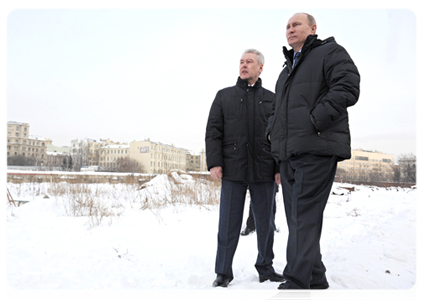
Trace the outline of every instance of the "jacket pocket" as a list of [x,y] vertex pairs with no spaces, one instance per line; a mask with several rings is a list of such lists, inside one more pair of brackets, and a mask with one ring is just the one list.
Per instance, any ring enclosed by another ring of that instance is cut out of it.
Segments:
[[225,159],[231,159],[236,158],[238,146],[238,142],[236,141],[229,141],[231,142],[227,142],[223,143],[222,147],[223,157]]
[[263,99],[259,101],[259,106],[261,109],[262,116],[264,117],[265,121],[267,121],[270,116],[272,112],[273,106],[273,101],[270,99]]
[[267,153],[271,153],[271,147],[270,143],[264,142],[262,144],[262,149]]

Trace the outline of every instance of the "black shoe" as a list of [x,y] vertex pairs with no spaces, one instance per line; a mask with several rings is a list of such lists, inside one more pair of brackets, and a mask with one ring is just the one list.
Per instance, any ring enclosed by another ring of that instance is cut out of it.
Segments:
[[286,281],[284,277],[282,275],[275,272],[267,276],[259,276],[259,280],[261,283],[267,280],[268,280],[272,282],[284,282]]
[[218,275],[214,282],[213,282],[212,286],[215,287],[226,287],[228,286],[230,281],[228,277],[223,275]]
[[[310,285],[310,289],[328,289],[329,287],[329,286],[328,282],[324,282],[326,283],[320,284]],[[284,289],[284,284],[285,286],[286,281],[282,283],[281,283],[278,288],[279,289]]]
[[310,289],[328,289],[329,287],[329,286],[328,282],[324,282],[326,283],[318,284],[313,284],[315,285],[311,284],[310,286]]
[[251,233],[255,232],[255,229],[251,229],[247,227],[246,227],[244,231],[241,232],[242,237],[243,236],[246,236],[250,234]]
[[311,298],[310,297],[306,298],[300,298],[291,293],[286,290],[283,290],[281,291],[272,297],[271,297],[266,300],[311,300]]

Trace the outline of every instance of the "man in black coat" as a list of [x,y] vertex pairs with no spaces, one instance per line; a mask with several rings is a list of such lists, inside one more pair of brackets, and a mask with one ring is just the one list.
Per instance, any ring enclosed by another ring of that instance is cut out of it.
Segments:
[[264,57],[259,51],[251,49],[245,51],[240,61],[239,77],[235,86],[223,89],[218,92],[211,107],[206,130],[206,152],[208,169],[213,179],[221,179],[221,192],[218,237],[218,246],[215,267],[216,279],[212,286],[227,287],[234,277],[232,269],[232,263],[239,238],[242,222],[246,192],[250,191],[252,207],[256,223],[257,239],[259,251],[255,266],[259,274],[260,283],[268,280],[282,282],[283,276],[276,273],[273,267],[273,244],[274,232],[273,205],[276,185],[275,180],[280,183],[278,167],[270,152],[270,145],[265,136],[265,132],[274,101],[274,94],[263,88],[259,76],[263,69]]
[[286,63],[277,81],[275,105],[266,134],[271,141],[271,150],[275,159],[280,165],[280,174],[286,215],[289,231],[287,250],[287,264],[282,275],[288,280],[280,285],[279,289],[324,289],[329,287],[320,250],[320,239],[322,228],[324,209],[328,199],[336,171],[338,161],[350,158],[351,154],[347,107],[354,105],[358,101],[360,76],[356,67],[346,50],[335,42],[333,37],[323,40],[316,39],[316,22],[312,16],[304,13],[294,14],[288,22],[286,29],[287,42],[293,48],[289,50],[283,47]]

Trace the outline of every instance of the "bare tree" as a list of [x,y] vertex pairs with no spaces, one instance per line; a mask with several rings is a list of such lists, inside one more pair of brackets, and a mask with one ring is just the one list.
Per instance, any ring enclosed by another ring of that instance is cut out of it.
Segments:
[[126,158],[121,158],[117,159],[116,164],[116,168],[113,170],[117,172],[136,173],[143,173],[145,170],[144,166],[139,162],[135,160],[128,157],[124,157]]
[[400,167],[397,165],[392,165],[393,175],[393,182],[396,183],[400,183],[401,177]]
[[400,169],[401,177],[401,181],[404,182],[412,183],[416,183],[416,156],[410,153],[411,154],[404,154],[400,155],[398,160]]
[[75,147],[72,147],[72,151],[71,156],[72,156],[73,168],[76,171],[80,171],[81,167],[87,165],[88,153],[88,149],[87,142],[83,140],[77,140],[75,144]]
[[8,156],[7,159],[7,165],[12,166],[12,165],[17,166],[34,166],[36,165],[36,161],[35,157],[29,156],[19,155],[15,155],[17,156]]

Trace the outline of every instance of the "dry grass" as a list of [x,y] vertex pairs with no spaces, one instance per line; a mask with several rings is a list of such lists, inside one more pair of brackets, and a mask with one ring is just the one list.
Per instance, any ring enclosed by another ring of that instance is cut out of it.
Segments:
[[49,197],[56,200],[58,204],[62,205],[64,213],[69,216],[78,217],[86,217],[90,227],[96,227],[106,222],[110,224],[127,210],[136,209],[148,209],[156,211],[163,207],[174,205],[193,205],[207,208],[218,204],[220,197],[220,181],[210,179],[202,177],[191,178],[188,182],[177,182],[169,175],[167,184],[155,187],[140,188],[139,179],[129,177],[124,183],[114,184],[95,184],[89,183],[89,179],[81,183],[75,183],[55,181],[50,182],[8,183],[8,187],[14,197],[31,198]]

